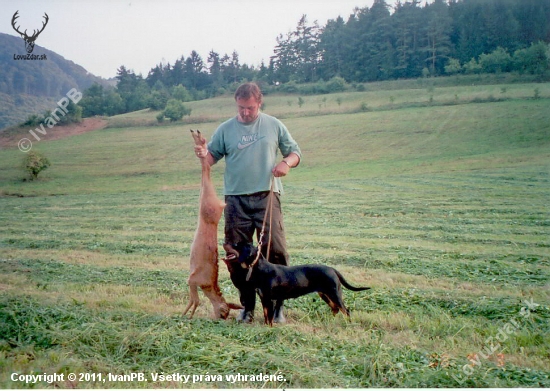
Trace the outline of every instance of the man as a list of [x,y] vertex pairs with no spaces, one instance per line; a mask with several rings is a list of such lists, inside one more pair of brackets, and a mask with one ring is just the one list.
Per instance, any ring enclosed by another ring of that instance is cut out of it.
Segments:
[[[226,166],[224,175],[225,215],[225,244],[233,247],[240,242],[252,243],[254,234],[259,238],[267,206],[273,177],[273,205],[271,211],[271,226],[266,222],[262,251],[271,263],[289,265],[280,200],[282,189],[281,177],[287,175],[291,169],[300,163],[301,151],[284,124],[279,120],[260,111],[263,96],[259,87],[254,83],[245,83],[238,87],[234,96],[237,107],[237,115],[221,124],[215,132],[207,146],[195,146],[195,152],[199,158],[206,158],[211,166],[225,156]],[[239,316],[238,320],[248,323],[253,321],[255,302],[255,290],[249,283],[243,280],[237,283],[232,272],[232,279],[240,293],[241,304],[245,307]],[[274,321],[280,323],[285,322],[281,307],[276,309]],[[271,242],[269,258],[266,253],[269,231],[271,231]],[[282,161],[278,155],[279,150],[283,156]]]

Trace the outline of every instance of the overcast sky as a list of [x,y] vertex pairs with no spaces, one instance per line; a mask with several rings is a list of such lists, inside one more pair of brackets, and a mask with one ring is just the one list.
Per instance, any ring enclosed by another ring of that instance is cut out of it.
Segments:
[[[18,24],[23,32],[26,28],[29,33],[42,26],[44,11],[49,17],[48,25],[36,40],[36,44],[51,50],[80,65],[93,74],[107,78],[116,76],[116,69],[123,65],[146,77],[149,70],[160,62],[172,64],[183,55],[187,58],[192,50],[196,50],[205,62],[211,49],[223,56],[237,50],[241,64],[259,65],[263,59],[267,65],[275,47],[277,35],[294,30],[301,16],[306,14],[310,23],[317,20],[320,26],[324,26],[328,20],[341,16],[346,20],[356,7],[370,7],[374,0],[158,0],[154,1],[136,0],[18,0],[0,0],[0,32],[18,36],[11,26],[11,20],[14,13],[19,10]],[[36,48],[34,54],[40,54]]]

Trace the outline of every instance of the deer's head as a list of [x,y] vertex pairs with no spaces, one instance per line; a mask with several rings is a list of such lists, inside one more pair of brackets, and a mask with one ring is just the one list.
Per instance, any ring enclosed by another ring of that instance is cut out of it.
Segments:
[[48,22],[49,18],[45,12],[44,17],[45,21],[43,23],[42,27],[38,30],[33,30],[33,35],[27,35],[27,30],[21,32],[16,24],[16,19],[19,18],[18,11],[12,16],[12,26],[17,33],[19,33],[24,40],[27,53],[32,53],[33,49],[34,49],[35,41],[39,35],[44,29]]

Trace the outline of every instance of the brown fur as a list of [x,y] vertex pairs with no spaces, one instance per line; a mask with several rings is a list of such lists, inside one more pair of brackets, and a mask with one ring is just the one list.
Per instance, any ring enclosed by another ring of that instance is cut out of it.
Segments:
[[[240,309],[242,306],[226,302],[218,285],[218,253],[217,232],[218,224],[226,204],[218,198],[210,176],[210,166],[205,158],[201,158],[202,174],[198,224],[191,248],[190,261],[190,274],[188,281],[190,292],[190,300],[183,314],[191,310],[190,317],[192,317],[200,303],[198,291],[199,286],[213,305],[213,317],[224,319],[228,317],[230,309]],[[206,141],[199,131],[190,130],[196,145],[205,145]]]

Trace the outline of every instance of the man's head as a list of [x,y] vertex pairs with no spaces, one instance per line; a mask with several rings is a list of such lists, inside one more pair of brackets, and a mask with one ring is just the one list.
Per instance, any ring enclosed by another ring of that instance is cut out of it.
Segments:
[[237,105],[239,122],[248,123],[253,122],[258,117],[263,95],[260,89],[256,83],[245,83],[238,87],[235,93],[235,100]]

